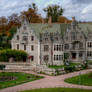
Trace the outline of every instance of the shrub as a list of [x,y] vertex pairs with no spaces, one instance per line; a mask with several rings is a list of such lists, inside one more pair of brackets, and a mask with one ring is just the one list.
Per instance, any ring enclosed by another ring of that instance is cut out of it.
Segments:
[[27,57],[27,53],[21,50],[14,50],[8,49],[6,50],[1,50],[0,53],[0,61],[3,61],[8,62],[10,60],[8,59],[12,57],[13,58],[14,58],[15,61],[25,61]]
[[0,70],[1,70],[5,69],[5,65],[0,65]]
[[64,69],[66,72],[71,72],[75,71],[75,66],[65,66]]
[[85,62],[81,65],[82,69],[87,69],[88,67],[88,61]]

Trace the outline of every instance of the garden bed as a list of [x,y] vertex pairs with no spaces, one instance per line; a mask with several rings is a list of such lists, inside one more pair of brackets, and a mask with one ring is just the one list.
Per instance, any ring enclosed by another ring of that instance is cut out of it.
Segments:
[[[0,81],[0,89],[8,87],[13,86],[24,83],[31,81],[37,80],[43,78],[43,77],[30,74],[19,72],[0,72],[0,77],[3,81]],[[2,78],[3,78],[4,79],[2,79]]]
[[[48,67],[50,68],[57,69],[66,67],[66,65],[62,65],[56,66],[58,65],[49,65]],[[81,64],[77,63],[70,63],[69,67],[70,66],[77,66]]]

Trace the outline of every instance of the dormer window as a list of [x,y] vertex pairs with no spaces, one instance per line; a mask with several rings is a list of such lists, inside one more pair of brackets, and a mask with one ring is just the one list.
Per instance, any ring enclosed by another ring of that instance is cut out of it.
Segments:
[[17,35],[17,40],[19,40],[19,35]]

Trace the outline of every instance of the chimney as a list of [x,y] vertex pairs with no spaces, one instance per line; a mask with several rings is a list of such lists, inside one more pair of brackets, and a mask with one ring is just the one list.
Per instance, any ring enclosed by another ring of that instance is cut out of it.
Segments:
[[72,17],[72,22],[76,21],[75,20],[75,17]]
[[48,24],[50,24],[51,26],[52,22],[52,17],[50,16],[48,20]]

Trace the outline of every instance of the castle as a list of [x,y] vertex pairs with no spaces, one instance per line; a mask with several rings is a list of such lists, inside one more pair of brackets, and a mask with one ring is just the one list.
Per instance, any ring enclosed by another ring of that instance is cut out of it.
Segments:
[[82,24],[78,23],[75,19],[75,17],[72,18],[72,22],[71,24],[67,24],[51,23],[51,18],[48,23],[44,23],[34,24],[32,23],[30,24],[26,21],[23,22],[21,27],[17,30],[17,32],[14,36],[11,42],[12,48],[13,49],[21,50],[25,50],[28,54],[29,56],[29,60],[26,62],[29,62],[35,65],[44,65],[42,64],[51,65],[62,65],[64,64],[65,54],[68,54],[67,59],[68,61],[75,62],[83,62],[87,60],[92,59],[92,25],[90,24]]

